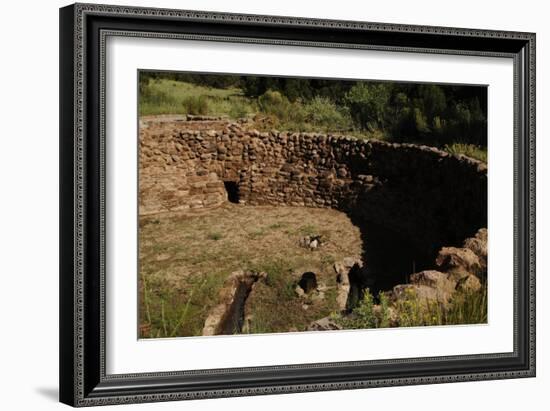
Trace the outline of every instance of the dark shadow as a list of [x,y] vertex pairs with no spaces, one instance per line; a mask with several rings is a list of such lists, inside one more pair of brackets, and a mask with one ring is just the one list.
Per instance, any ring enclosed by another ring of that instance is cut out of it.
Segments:
[[36,392],[47,399],[51,401],[58,402],[59,400],[59,391],[57,387],[39,387],[41,388],[36,388]]
[[219,334],[226,335],[238,334],[242,332],[244,321],[245,305],[255,283],[258,279],[258,277],[249,277],[240,280],[233,296],[233,300],[221,323],[221,328]]
[[[379,224],[368,221],[363,221],[360,226],[363,248],[363,267],[354,274],[358,279],[354,280],[364,288],[368,288],[373,296],[377,297],[379,292],[391,290],[395,285],[408,283],[411,274],[433,267],[436,254],[430,251],[438,248],[441,244],[430,244],[430,247],[422,246],[406,235]],[[352,280],[352,272],[350,272],[350,284]]]
[[[359,189],[356,197],[351,196],[340,203],[340,210],[346,213],[354,225],[360,229],[362,244],[362,267],[353,267],[349,274],[350,278],[350,296],[347,309],[352,309],[363,296],[364,291],[367,287],[376,300],[379,292],[392,290],[395,285],[409,283],[411,274],[430,269],[436,269],[435,260],[440,249],[445,246],[460,247],[465,238],[473,236],[478,229],[487,225],[486,203],[483,184],[467,184],[465,176],[457,176],[455,184],[444,184],[440,181],[442,172],[409,173],[405,177],[391,174],[393,164],[384,164],[388,169],[384,173],[387,177],[383,185],[367,190]],[[480,202],[464,204],[464,199],[479,198]],[[448,176],[445,181],[453,179]]]
[[233,181],[224,181],[224,186],[227,193],[227,197],[229,202],[237,204],[239,203],[239,191],[237,182]]
[[310,293],[312,291],[317,288],[317,281],[315,273],[311,272],[305,272],[301,277],[301,278],[298,283],[298,284],[303,290],[306,294]]

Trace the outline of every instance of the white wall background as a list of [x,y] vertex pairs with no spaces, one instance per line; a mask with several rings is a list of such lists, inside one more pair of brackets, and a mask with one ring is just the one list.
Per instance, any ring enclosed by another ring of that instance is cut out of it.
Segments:
[[[65,408],[57,402],[58,298],[58,9],[65,1],[28,1],[6,3],[2,6],[0,84],[0,276],[0,408],[8,410],[44,410]],[[544,297],[549,285],[547,274],[550,265],[543,255],[550,247],[550,218],[543,212],[550,207],[550,191],[544,177],[550,173],[550,163],[543,158],[550,153],[550,143],[544,137],[550,133],[550,127],[544,114],[550,110],[550,99],[547,73],[550,60],[550,33],[544,1],[526,0],[521,2],[464,0],[457,2],[395,0],[364,2],[350,0],[303,2],[284,0],[265,2],[249,0],[192,0],[110,1],[116,4],[341,19],[528,31],[537,32],[538,158],[538,283],[538,378],[532,379],[482,382],[239,398],[125,406],[117,409],[147,409],[166,410],[184,407],[188,410],[257,410],[276,410],[303,407],[321,410],[337,409],[343,406],[377,409],[440,410],[488,409],[509,410],[527,407],[534,410],[545,409],[548,403],[546,392],[550,384],[548,345],[550,326],[547,315],[550,310],[550,301]]]

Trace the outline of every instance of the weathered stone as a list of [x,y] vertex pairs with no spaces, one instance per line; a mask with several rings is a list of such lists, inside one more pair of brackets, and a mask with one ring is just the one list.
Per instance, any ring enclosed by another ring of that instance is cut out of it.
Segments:
[[478,274],[482,269],[482,267],[478,257],[470,248],[443,247],[440,251],[436,259],[436,265],[444,271],[448,272],[455,279],[459,279],[467,276],[470,274]]
[[347,170],[344,168],[339,168],[337,172],[337,175],[340,177],[346,177],[347,175]]
[[362,262],[361,258],[357,257],[346,257],[341,261],[334,263],[334,269],[337,275],[336,279],[337,285],[337,294],[336,301],[338,309],[342,311],[347,309],[348,301],[349,294],[351,289],[351,285],[349,275],[351,269],[355,266],[362,266]]
[[344,329],[339,324],[329,317],[325,317],[311,323],[306,330],[311,331],[324,331],[339,330]]
[[471,250],[478,256],[482,269],[485,270],[487,269],[487,228],[482,228],[476,233],[475,237],[467,238],[464,242],[463,247]]
[[203,328],[202,335],[234,334],[236,330],[240,332],[243,324],[239,323],[242,317],[245,301],[253,285],[258,279],[266,277],[266,273],[243,272],[243,270],[234,272],[228,277],[219,293],[218,300],[220,303],[211,310],[208,315]]
[[456,285],[456,281],[450,279],[448,275],[444,273],[438,271],[432,270],[426,270],[421,272],[411,275],[410,280],[412,284],[429,286],[430,287],[435,288],[448,293],[452,293],[455,289]]

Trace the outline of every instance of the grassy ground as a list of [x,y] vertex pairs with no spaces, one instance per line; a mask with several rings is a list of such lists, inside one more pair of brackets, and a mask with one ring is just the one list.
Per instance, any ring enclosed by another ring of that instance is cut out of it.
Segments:
[[[208,312],[217,302],[218,293],[225,279],[231,272],[241,269],[268,272],[268,279],[256,287],[253,304],[253,321],[250,332],[272,332],[304,329],[311,321],[327,315],[335,309],[335,275],[332,267],[333,263],[347,256],[360,255],[362,247],[359,230],[349,220],[346,215],[335,210],[297,207],[257,207],[226,204],[220,208],[186,213],[167,213],[140,218],[140,280],[139,284],[140,308],[140,337],[163,337],[200,335]],[[318,280],[328,287],[324,300],[312,303],[305,311],[302,302],[294,292],[295,283],[304,271],[312,271],[318,274]],[[321,235],[325,244],[316,252],[298,246],[299,238],[312,234]]]
[[140,115],[179,114],[187,114],[220,116],[225,115],[236,118],[244,117],[258,111],[257,104],[252,100],[243,96],[242,91],[236,88],[222,89],[201,86],[188,83],[165,79],[156,79],[151,81],[141,92],[139,110]]
[[383,134],[378,131],[363,131],[354,129],[351,118],[338,110],[335,106],[324,99],[315,99],[307,103],[296,102],[291,103],[286,100],[279,100],[274,92],[275,97],[269,98],[264,96],[256,99],[244,96],[241,90],[237,88],[219,89],[166,79],[153,79],[140,92],[140,99],[139,112],[140,116],[166,114],[186,114],[220,116],[226,116],[233,119],[237,119],[246,117],[256,119],[254,127],[260,130],[268,130],[275,129],[298,131],[314,131],[352,134],[362,138],[383,138]]

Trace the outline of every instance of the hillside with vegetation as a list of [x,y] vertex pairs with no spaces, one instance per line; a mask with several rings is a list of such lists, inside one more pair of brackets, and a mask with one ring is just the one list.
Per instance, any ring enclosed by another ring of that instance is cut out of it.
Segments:
[[463,154],[487,162],[487,91],[485,87],[386,82],[269,77],[218,75],[220,76],[180,73],[141,72],[139,80],[140,101],[139,115],[180,114],[226,116],[231,119],[248,118],[256,122],[255,126],[260,130],[276,129],[297,131],[338,132],[359,137],[429,145],[443,149],[453,154]]

